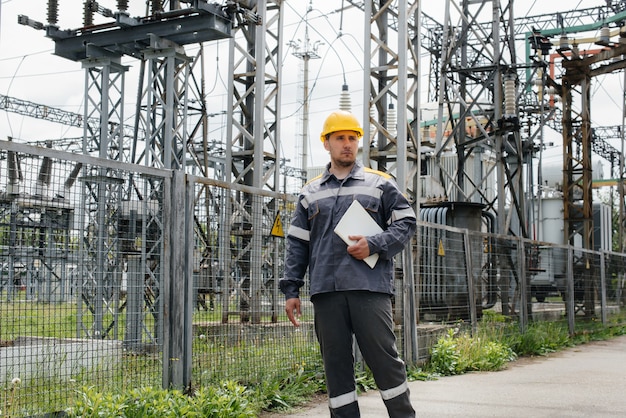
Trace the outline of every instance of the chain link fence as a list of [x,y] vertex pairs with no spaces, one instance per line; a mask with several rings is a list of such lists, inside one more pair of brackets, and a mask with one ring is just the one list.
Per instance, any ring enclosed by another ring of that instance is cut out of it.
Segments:
[[[282,274],[285,239],[296,197],[189,175],[0,141],[0,387],[2,407],[17,416],[37,416],[64,410],[83,387],[112,391],[144,386],[167,387],[200,387],[229,379],[255,385],[298,372],[306,364],[320,364],[313,324],[313,311],[304,287],[302,327],[294,328],[285,317],[278,281]],[[493,234],[493,220],[472,206],[471,220],[450,220],[450,214],[440,208],[423,209],[411,250],[398,258],[394,304],[399,347],[410,365],[427,360],[431,345],[450,328],[465,327],[474,333],[487,319],[497,318],[523,332],[534,321],[550,321],[566,327],[573,334],[601,324],[607,326],[624,321],[626,256],[611,252],[593,251]],[[415,275],[415,288],[407,286],[409,274]]]
[[79,389],[90,386],[99,389],[121,389],[143,385],[162,385],[163,294],[162,290],[166,240],[163,202],[167,201],[167,186],[171,173],[40,148],[4,142],[0,155],[2,178],[0,202],[0,383],[4,415],[29,416],[64,410]]

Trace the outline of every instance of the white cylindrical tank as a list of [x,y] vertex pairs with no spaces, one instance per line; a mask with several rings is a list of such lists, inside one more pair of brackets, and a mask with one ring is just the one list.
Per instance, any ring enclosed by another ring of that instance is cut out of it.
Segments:
[[[543,182],[542,186],[546,186],[551,189],[561,190],[563,181],[563,167],[562,163],[555,163],[551,164],[544,164],[542,167],[542,178]],[[592,180],[604,179],[604,167],[601,161],[597,161],[592,164]]]
[[551,198],[543,198],[541,201],[542,217],[539,221],[540,228],[538,236],[538,240],[540,241],[558,244],[564,244],[564,232],[563,209],[563,201],[562,197],[553,197]]
[[[542,217],[539,222],[538,240],[545,242],[557,244],[566,244],[564,235],[563,204],[563,197],[548,197],[541,200]],[[594,250],[601,250],[610,251],[612,248],[612,218],[610,206],[603,203],[595,203],[593,206],[593,238]],[[581,246],[580,237],[574,238],[574,246]]]

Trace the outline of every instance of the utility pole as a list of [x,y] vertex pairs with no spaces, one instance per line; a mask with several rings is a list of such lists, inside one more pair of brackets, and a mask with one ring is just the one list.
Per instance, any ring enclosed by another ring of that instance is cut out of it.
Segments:
[[303,95],[302,118],[302,151],[301,168],[304,175],[303,183],[306,182],[308,167],[308,152],[309,96],[309,80],[308,72],[309,60],[314,59],[319,59],[320,57],[317,52],[320,45],[324,45],[320,41],[316,41],[311,45],[308,32],[308,14],[312,9],[310,3],[305,18],[305,38],[303,43],[291,41],[287,44],[294,49],[293,55],[303,60]]
[[[624,253],[624,178],[624,139],[624,129],[626,129],[626,90],[622,94],[622,128],[620,131],[620,139],[621,150],[619,156],[619,179],[617,185],[619,196],[619,244],[618,251]],[[626,70],[624,70],[624,80],[626,83]]]

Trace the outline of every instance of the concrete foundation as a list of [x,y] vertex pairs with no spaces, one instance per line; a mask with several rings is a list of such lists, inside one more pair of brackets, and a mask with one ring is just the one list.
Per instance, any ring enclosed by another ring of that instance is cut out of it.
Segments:
[[0,348],[0,386],[18,377],[25,384],[31,380],[45,379],[59,381],[66,381],[83,372],[92,372],[99,368],[113,369],[120,360],[123,353],[121,341],[114,341],[87,339],[66,339],[19,337],[13,341],[13,346]]

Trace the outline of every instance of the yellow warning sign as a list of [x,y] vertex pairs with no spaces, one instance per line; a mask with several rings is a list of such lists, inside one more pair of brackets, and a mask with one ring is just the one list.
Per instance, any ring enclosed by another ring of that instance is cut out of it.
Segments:
[[442,240],[440,239],[438,247],[438,256],[445,256],[445,251]]
[[279,237],[283,237],[284,239],[284,233],[282,223],[280,217],[280,213],[277,213],[275,218],[271,232],[271,235],[274,236]]

